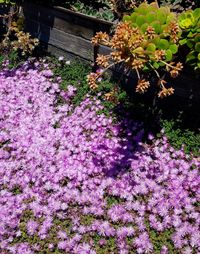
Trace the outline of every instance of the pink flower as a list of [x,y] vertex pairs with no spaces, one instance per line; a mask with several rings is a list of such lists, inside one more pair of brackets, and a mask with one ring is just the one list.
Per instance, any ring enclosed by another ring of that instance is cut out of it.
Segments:
[[62,250],[65,250],[67,247],[67,241],[61,241],[59,242],[58,243],[58,248]]
[[38,228],[38,223],[37,222],[33,220],[29,220],[27,223],[27,231],[29,235],[34,235],[36,232]]

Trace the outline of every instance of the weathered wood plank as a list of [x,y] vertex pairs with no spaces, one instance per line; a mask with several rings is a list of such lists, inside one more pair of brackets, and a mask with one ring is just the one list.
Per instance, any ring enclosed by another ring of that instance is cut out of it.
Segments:
[[37,23],[42,23],[48,26],[53,28],[57,28],[59,30],[79,36],[84,38],[90,40],[94,34],[94,30],[90,28],[85,27],[78,24],[74,24],[71,22],[55,16],[55,17],[48,15],[45,16],[40,13],[39,12],[37,18],[35,15],[31,15],[32,13],[27,12],[25,15],[27,20],[33,20],[39,22]]
[[93,47],[90,41],[80,37],[72,34],[66,33],[56,28],[52,28],[45,25],[41,23],[35,22],[31,20],[27,20],[26,25],[26,30],[28,30],[32,35],[33,36],[38,38],[43,42],[50,44],[67,51],[71,53],[73,53],[79,56],[88,60],[93,60]]
[[74,25],[78,25],[89,29],[94,33],[97,31],[110,31],[110,29],[113,24],[113,23],[100,20],[97,19],[93,17],[71,11],[61,7],[54,7],[54,8],[38,5],[36,5],[30,2],[25,2],[23,5],[24,12],[25,16],[26,16],[34,20],[41,21],[46,24],[50,26],[53,26],[55,17],[69,22]]
[[86,39],[91,40],[91,39],[94,35],[94,31],[88,28],[81,26],[77,24],[73,24],[73,25],[69,22],[65,21],[60,18],[55,17],[54,22],[54,28],[56,28],[67,33],[70,33],[75,35],[78,36],[82,37]]
[[87,64],[92,64],[92,61],[89,60],[84,58],[79,55],[74,54],[62,49],[50,44],[42,43],[43,49],[44,47],[46,51],[53,55],[57,57],[64,56],[66,60],[70,60],[70,61],[75,59],[79,59],[80,60],[89,63]]
[[112,50],[110,50],[112,49],[106,46],[100,45],[97,50],[98,54],[101,54],[106,55],[110,54]]

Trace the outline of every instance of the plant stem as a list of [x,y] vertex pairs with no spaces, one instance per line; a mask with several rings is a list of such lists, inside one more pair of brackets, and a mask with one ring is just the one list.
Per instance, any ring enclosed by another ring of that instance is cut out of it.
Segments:
[[176,71],[180,71],[180,68],[178,68],[170,64],[169,64],[166,62],[162,60],[159,61],[170,67],[173,69],[178,70]]
[[139,80],[141,79],[138,69],[137,68],[135,69]]

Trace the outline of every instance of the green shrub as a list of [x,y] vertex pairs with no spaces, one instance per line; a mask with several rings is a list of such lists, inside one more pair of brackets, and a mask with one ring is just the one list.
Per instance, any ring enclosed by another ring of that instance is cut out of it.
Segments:
[[166,5],[171,6],[169,7],[175,11],[180,12],[181,12],[185,10],[192,9],[194,9],[200,7],[199,0],[161,0],[159,1],[161,5]]
[[180,41],[180,45],[185,45],[187,49],[189,52],[186,56],[186,62],[194,68],[194,70],[199,70],[200,72],[200,8],[197,8],[197,9],[184,12],[179,16],[179,25],[183,32],[182,34],[182,38]]
[[[179,124],[178,121],[174,120],[168,120],[165,119],[161,120],[161,125],[164,129],[165,131],[165,135],[168,137],[169,141],[173,147],[177,149],[181,149],[183,147],[185,152],[188,153],[192,153],[197,156],[200,156],[200,134],[199,130],[196,134],[195,132],[188,129],[181,129]],[[159,133],[158,137],[160,135]]]

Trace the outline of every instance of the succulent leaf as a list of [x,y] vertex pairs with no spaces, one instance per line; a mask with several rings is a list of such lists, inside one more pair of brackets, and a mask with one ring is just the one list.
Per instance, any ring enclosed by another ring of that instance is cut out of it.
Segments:
[[169,46],[169,48],[173,54],[176,54],[178,51],[178,46],[175,44],[173,44]]
[[186,44],[188,44],[186,45],[190,48],[194,48],[193,47],[195,43],[192,39],[188,39]]
[[148,23],[144,23],[141,27],[142,32],[145,33],[149,25]]
[[200,42],[198,42],[197,44],[196,42],[195,48],[196,52],[200,53]]
[[166,49],[166,61],[171,61],[173,56],[172,52],[169,48],[167,51]]
[[165,39],[160,39],[159,43],[158,44],[158,48],[160,49],[164,49],[164,50],[169,48],[169,42]]
[[151,25],[155,30],[156,33],[159,34],[162,32],[161,25],[159,21],[155,21],[151,23]]
[[146,49],[147,51],[154,52],[156,49],[156,45],[153,43],[149,43]]
[[145,23],[145,19],[144,16],[140,15],[138,15],[136,19],[136,23],[139,27],[143,25]]
[[150,24],[154,21],[155,21],[156,18],[154,13],[148,13],[146,17],[146,21]]

